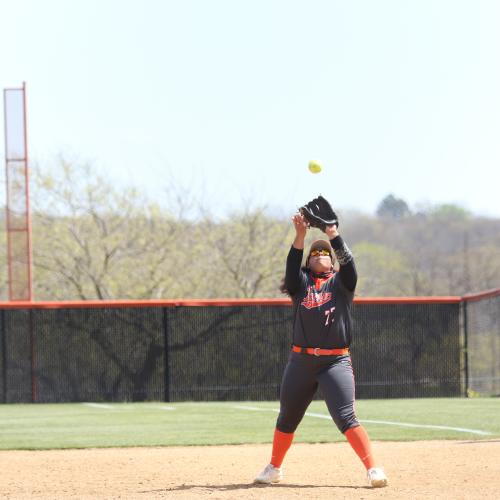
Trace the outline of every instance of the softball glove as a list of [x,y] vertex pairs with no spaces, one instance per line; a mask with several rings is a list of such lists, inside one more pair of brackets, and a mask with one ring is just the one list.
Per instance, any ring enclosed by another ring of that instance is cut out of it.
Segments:
[[328,201],[320,195],[319,196],[298,209],[305,219],[310,227],[315,227],[324,232],[327,226],[334,225],[339,226],[338,217]]

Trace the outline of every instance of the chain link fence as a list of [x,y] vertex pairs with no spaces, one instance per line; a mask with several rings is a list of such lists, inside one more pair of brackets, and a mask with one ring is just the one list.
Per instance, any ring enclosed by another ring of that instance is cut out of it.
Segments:
[[[236,301],[204,302],[195,305],[191,302],[127,303],[93,303],[12,305],[4,302],[0,309],[0,403],[105,401],[175,401],[276,400],[279,396],[281,376],[290,351],[292,324],[292,308],[287,300]],[[460,298],[357,300],[354,306],[354,341],[351,347],[358,398],[454,397],[470,394],[499,395],[499,295],[465,301]]]

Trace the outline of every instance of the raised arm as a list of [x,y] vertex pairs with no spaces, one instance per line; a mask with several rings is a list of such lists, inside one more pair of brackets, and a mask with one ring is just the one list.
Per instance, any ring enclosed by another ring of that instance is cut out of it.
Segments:
[[300,284],[300,272],[303,254],[304,244],[307,228],[307,224],[301,214],[297,213],[291,218],[296,232],[294,240],[287,257],[284,285],[289,295],[293,295],[299,290]]
[[352,292],[354,291],[357,283],[357,273],[352,253],[338,232],[336,225],[326,227],[325,232],[329,239],[340,267],[339,272],[340,279],[345,287]]

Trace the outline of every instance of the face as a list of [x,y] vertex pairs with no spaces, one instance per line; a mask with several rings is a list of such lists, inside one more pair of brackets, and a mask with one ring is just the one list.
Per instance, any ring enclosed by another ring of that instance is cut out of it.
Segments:
[[310,253],[309,258],[309,266],[312,271],[316,273],[329,272],[332,268],[332,259],[330,254],[328,250],[318,249],[320,250],[314,250]]

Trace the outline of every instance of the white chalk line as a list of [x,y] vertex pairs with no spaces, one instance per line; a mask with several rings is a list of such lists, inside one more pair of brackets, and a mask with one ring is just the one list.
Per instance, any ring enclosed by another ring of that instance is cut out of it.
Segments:
[[[374,424],[389,425],[402,427],[419,428],[442,430],[449,430],[458,432],[469,433],[485,436],[493,435],[492,433],[484,431],[472,429],[455,427],[435,425],[420,424],[397,422],[374,420],[364,420],[364,419],[359,422]],[[250,406],[239,405],[233,407],[242,410],[272,412],[279,413],[279,409],[269,409]],[[332,416],[323,414],[310,412],[306,412],[305,416],[330,420]]]
[[114,409],[114,407],[110,405],[106,404],[99,403],[84,402],[82,405],[93,408],[102,409]]
[[361,420],[362,422],[378,424],[389,425],[394,425],[404,427],[420,428],[424,428],[442,430],[451,430],[459,432],[470,433],[487,436],[493,434],[486,431],[482,431],[473,429],[454,427],[435,425],[405,423],[385,421],[371,420]]
[[[115,406],[108,404],[99,403],[83,402],[82,405],[93,408],[99,409],[103,409],[122,410],[124,409],[133,411],[137,409],[132,406],[127,407],[126,404],[119,404]],[[149,408],[158,410],[167,411],[172,411],[176,409],[176,408],[172,406],[168,406],[162,405],[164,406],[150,406]]]

